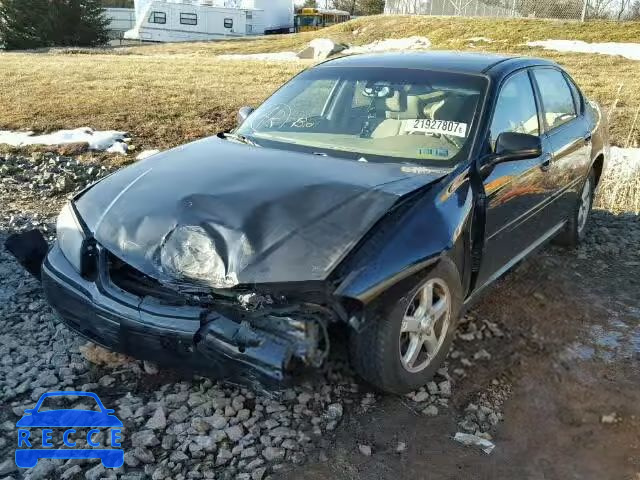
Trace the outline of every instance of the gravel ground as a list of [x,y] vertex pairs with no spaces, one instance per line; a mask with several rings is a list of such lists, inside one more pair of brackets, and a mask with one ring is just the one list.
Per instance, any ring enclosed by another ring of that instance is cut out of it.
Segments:
[[[0,479],[81,479],[115,478],[130,479],[266,479],[330,460],[341,432],[349,431],[350,419],[366,417],[387,401],[356,380],[339,345],[320,374],[282,392],[262,392],[220,383],[204,377],[159,369],[152,364],[109,353],[84,341],[58,321],[45,303],[39,283],[26,274],[7,251],[0,249],[0,406]],[[500,320],[473,311],[464,318],[447,362],[429,385],[396,400],[419,418],[441,417],[453,420],[455,430],[492,439],[504,419],[504,405],[513,393],[512,377],[501,371],[486,378],[481,388],[469,388],[470,382],[494,363],[497,347],[515,342],[514,334]],[[96,391],[107,408],[113,408],[124,425],[125,466],[118,469],[105,469],[99,462],[80,460],[41,460],[34,469],[17,470],[13,460],[16,434],[15,423],[26,408],[31,408],[42,393],[55,390]],[[84,160],[37,153],[32,156],[0,155],[0,242],[10,233],[37,227],[47,232],[53,239],[55,216],[69,195],[110,172],[110,168]],[[578,261],[597,254],[605,259],[622,256],[627,263],[637,262],[640,227],[628,219],[596,214],[592,236],[576,253]],[[377,447],[362,439],[353,450],[362,458],[376,455]],[[404,441],[389,439],[390,448],[399,454],[410,448]],[[444,434],[436,433],[442,442],[451,442]]]

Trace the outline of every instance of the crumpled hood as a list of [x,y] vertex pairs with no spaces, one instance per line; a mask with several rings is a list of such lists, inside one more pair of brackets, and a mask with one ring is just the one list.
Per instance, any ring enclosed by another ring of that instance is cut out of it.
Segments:
[[112,253],[140,271],[161,281],[174,282],[160,266],[160,255],[163,242],[177,227],[200,227],[210,234],[229,274],[233,274],[241,284],[323,280],[373,225],[403,196],[444,176],[445,170],[416,169],[398,164],[374,164],[288,151],[251,147],[211,137],[145,159],[106,178],[94,186],[76,200],[77,209],[98,242]]

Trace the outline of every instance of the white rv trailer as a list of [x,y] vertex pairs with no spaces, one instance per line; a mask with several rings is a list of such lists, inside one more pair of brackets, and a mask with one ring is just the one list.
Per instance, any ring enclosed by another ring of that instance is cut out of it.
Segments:
[[105,8],[105,13],[109,23],[107,29],[112,37],[119,38],[127,31],[131,29],[135,26],[135,10],[132,8]]
[[125,33],[123,38],[157,42],[171,42],[209,40],[277,33],[288,33],[294,31],[294,0],[135,0],[136,22],[135,27]]

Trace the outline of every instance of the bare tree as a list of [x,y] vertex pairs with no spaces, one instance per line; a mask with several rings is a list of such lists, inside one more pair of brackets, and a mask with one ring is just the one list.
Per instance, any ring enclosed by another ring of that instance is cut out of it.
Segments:
[[635,0],[631,5],[628,12],[627,17],[630,20],[640,20],[640,0]]
[[359,13],[357,8],[358,6],[358,0],[334,0],[333,3],[335,9],[347,11],[352,15]]
[[619,0],[619,3],[617,11],[617,20],[620,21],[625,15],[631,5],[632,1],[633,0]]
[[606,18],[610,17],[611,10],[613,5],[613,0],[589,0],[588,7],[588,14],[589,18],[595,19],[602,18]]

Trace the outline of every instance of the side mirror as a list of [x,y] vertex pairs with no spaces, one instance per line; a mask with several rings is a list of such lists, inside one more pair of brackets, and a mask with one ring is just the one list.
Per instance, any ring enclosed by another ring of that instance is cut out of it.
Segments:
[[237,126],[241,126],[244,122],[248,117],[254,110],[252,107],[246,106],[242,106],[239,110],[237,114]]
[[502,132],[497,139],[495,149],[495,153],[490,156],[487,162],[490,166],[505,162],[529,159],[538,157],[542,155],[542,146],[540,137],[528,134],[513,132]]

